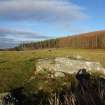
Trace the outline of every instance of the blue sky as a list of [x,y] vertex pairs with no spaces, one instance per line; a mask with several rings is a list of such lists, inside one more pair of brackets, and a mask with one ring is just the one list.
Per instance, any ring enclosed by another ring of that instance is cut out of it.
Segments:
[[105,15],[104,10],[105,12],[105,5],[104,7],[105,1],[105,0],[0,0],[0,48],[1,48],[13,47],[20,43],[25,41],[26,42],[35,41],[52,38],[67,36],[81,33],[94,31],[103,30],[105,29]]

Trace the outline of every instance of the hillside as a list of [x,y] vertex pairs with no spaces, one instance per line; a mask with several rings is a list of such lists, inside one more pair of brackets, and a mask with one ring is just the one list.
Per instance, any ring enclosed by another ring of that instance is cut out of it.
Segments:
[[48,48],[62,48],[66,47],[71,48],[84,48],[93,49],[97,49],[95,48],[101,49],[105,48],[105,29],[104,31],[100,31],[85,33],[82,34],[69,36],[61,38],[47,40],[36,42],[27,43],[21,44],[13,49],[17,50],[29,50]]

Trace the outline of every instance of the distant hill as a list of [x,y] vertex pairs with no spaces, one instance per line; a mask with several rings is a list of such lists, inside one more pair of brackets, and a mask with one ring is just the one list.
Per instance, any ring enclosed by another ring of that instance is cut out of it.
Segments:
[[101,48],[99,49],[103,48],[101,49],[105,48],[105,30],[101,31],[98,31],[94,32],[84,33],[82,34],[69,36],[60,38],[47,40],[35,42],[21,44],[13,49],[17,50],[29,50],[48,48],[62,48],[66,47],[71,48],[85,48],[92,49]]

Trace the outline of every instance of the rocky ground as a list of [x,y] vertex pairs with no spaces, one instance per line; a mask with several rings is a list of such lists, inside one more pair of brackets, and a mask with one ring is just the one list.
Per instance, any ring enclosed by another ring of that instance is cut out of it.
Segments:
[[41,72],[44,70],[48,70],[53,72],[53,71],[57,73],[55,75],[63,76],[64,75],[60,72],[71,73],[75,73],[80,69],[84,68],[88,70],[86,71],[95,72],[100,72],[105,73],[105,68],[99,63],[101,62],[96,62],[83,59],[81,56],[77,56],[77,58],[60,57],[55,58],[51,58],[41,59],[37,60],[36,67],[36,72],[34,73]]

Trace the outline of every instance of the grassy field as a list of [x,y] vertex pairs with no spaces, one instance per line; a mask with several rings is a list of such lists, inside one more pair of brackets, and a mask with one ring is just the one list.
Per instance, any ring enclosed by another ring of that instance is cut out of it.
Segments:
[[92,50],[90,49],[71,49],[66,48],[62,49],[50,49],[52,50],[46,49],[42,50],[26,51],[18,51],[20,52],[14,51],[1,51],[0,54],[0,92],[8,91],[10,89],[21,86],[28,80],[33,73],[35,68],[35,61],[39,58],[47,58],[60,56],[67,57],[67,56],[70,57],[82,56],[83,58],[94,61],[98,61],[99,62],[105,67],[105,50],[97,49]]

